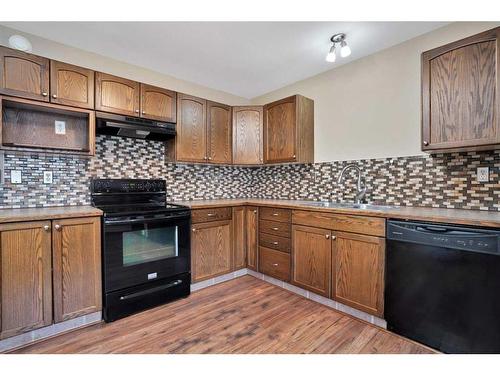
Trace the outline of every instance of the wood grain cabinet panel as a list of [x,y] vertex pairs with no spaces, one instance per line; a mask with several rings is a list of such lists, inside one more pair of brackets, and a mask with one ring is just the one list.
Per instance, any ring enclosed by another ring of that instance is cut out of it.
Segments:
[[246,259],[247,255],[246,246],[246,207],[243,206],[239,207],[233,207],[233,212],[233,269],[240,269],[246,267]]
[[259,247],[259,272],[260,272],[284,281],[290,281],[290,254],[285,253],[280,251],[270,249],[263,247]]
[[89,109],[94,109],[94,71],[84,68],[52,60],[50,62],[50,102],[59,104]]
[[332,248],[331,231],[327,230],[307,227],[294,225],[292,231],[292,283],[296,285],[326,297],[330,297],[331,267],[331,260]]
[[191,267],[192,273],[192,281],[197,282],[230,272],[232,268],[232,229],[232,220],[220,221],[196,224],[192,225],[191,250],[191,257],[192,263]]
[[49,59],[0,46],[0,94],[15,96],[44,101],[49,101]]
[[206,100],[191,96],[179,93],[177,101],[177,125],[176,148],[176,157],[177,161],[194,162],[206,162],[208,158],[207,153],[206,111],[207,104]]
[[78,218],[53,221],[53,269],[54,307],[54,322],[59,322],[101,310],[101,249],[100,218]]
[[244,106],[242,107],[233,107],[233,164],[249,164],[251,165],[263,163],[263,106]]
[[99,72],[95,72],[95,78],[96,83],[95,92],[95,110],[133,116],[139,116],[140,110],[140,84],[137,82],[123,78]]
[[167,122],[176,122],[176,106],[177,96],[176,92],[161,88],[141,83],[141,117],[149,119]]
[[258,224],[258,207],[247,206],[245,211],[246,219],[246,239],[247,261],[247,268],[257,271],[258,267]]
[[231,107],[223,104],[207,101],[207,136],[208,142],[207,149],[208,159],[210,163],[223,164],[231,164],[232,160],[232,138]]
[[0,225],[0,339],[20,334],[51,324],[52,320],[52,295],[51,272],[51,244],[50,221],[38,221]]
[[286,98],[264,105],[264,163],[271,163],[294,162],[303,163],[310,163],[314,162],[314,103],[312,100],[299,95]]
[[198,209],[192,211],[191,215],[192,219],[192,223],[198,223],[214,221],[231,220],[232,216],[232,211],[230,207],[222,207],[218,208]]
[[500,27],[426,52],[422,53],[422,150],[431,152],[444,151],[458,151],[499,148],[500,144],[500,82],[499,78],[500,36]]
[[340,232],[332,232],[335,237],[333,241],[332,284],[332,298],[340,302],[358,309],[380,317],[383,316],[384,265],[385,261],[385,239],[376,237]]

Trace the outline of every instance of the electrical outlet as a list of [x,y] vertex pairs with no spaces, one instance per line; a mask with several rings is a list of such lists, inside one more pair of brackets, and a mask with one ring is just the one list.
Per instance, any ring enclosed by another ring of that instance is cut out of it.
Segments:
[[21,170],[12,170],[11,173],[11,183],[14,184],[18,184],[22,183],[22,174]]
[[43,174],[43,180],[44,184],[51,184],[53,181],[52,175],[52,171],[44,171]]
[[489,167],[478,167],[477,170],[477,181],[480,182],[489,182]]

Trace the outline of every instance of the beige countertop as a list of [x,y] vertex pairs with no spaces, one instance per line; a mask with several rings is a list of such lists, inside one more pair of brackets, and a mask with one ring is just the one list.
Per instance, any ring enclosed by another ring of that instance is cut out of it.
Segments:
[[26,208],[0,209],[0,223],[20,222],[29,221],[59,219],[77,217],[84,217],[101,216],[103,211],[91,206],[63,206],[59,207]]
[[483,226],[500,228],[500,212],[459,209],[451,209],[441,208],[384,206],[376,207],[371,207],[367,209],[360,209],[345,207],[334,207],[336,208],[312,206],[310,201],[292,200],[250,199],[222,199],[215,200],[176,201],[172,203],[185,205],[195,209],[248,205],[259,206],[267,206],[306,210],[347,214],[354,215],[371,216],[389,218],[415,220],[479,226]]

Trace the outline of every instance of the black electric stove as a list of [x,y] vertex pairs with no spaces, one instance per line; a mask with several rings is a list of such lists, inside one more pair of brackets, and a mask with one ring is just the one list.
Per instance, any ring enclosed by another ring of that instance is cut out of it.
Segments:
[[162,180],[120,179],[94,179],[91,186],[92,205],[104,211],[102,222],[103,286],[103,313],[105,321],[111,321],[189,294],[190,290],[190,226],[191,216],[189,207],[166,203],[166,182]]

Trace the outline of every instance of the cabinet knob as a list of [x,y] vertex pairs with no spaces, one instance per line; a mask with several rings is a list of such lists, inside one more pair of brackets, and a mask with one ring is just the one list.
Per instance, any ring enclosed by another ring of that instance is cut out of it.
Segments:
[[336,240],[336,236],[331,236],[332,241],[333,240]]
[[215,213],[208,213],[207,215],[208,217],[212,217],[215,216]]
[[256,214],[257,212],[257,210],[253,210],[253,213]]
[[45,231],[49,231],[50,230],[50,226],[48,225],[44,225],[43,228]]
[[274,244],[272,245],[278,245],[278,242],[276,241],[272,243]]
[[272,216],[278,216],[280,214],[276,213],[273,213]]
[[330,235],[326,234],[328,235],[325,235],[326,240],[327,239],[330,239]]
[[42,94],[40,94],[44,97],[47,97],[48,96],[47,92],[42,92]]
[[197,230],[194,228],[192,228],[192,232],[195,232]]
[[429,144],[429,142],[427,141],[423,141],[424,146],[428,146]]
[[137,109],[136,108],[135,113],[139,113],[139,110]]
[[59,231],[62,229],[62,226],[58,224],[56,224],[55,227],[56,230]]
[[274,231],[278,231],[280,229],[278,227],[274,227],[272,228]]
[[142,111],[142,114],[146,114],[146,112],[144,111]]
[[212,160],[212,157],[208,157],[208,160]]
[[272,266],[274,267],[276,267],[280,264],[276,263],[273,263]]
[[57,99],[57,95],[55,94],[54,94],[51,96],[55,99]]
[[292,157],[295,159],[296,157],[295,153]]

